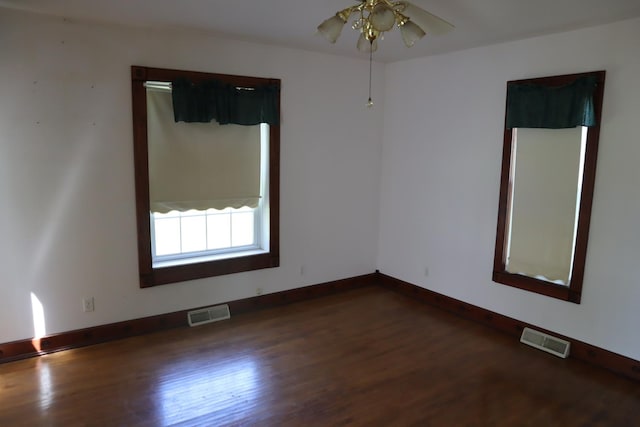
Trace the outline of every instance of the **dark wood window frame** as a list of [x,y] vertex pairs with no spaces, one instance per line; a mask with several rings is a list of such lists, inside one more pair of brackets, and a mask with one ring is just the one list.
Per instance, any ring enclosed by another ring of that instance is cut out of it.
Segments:
[[580,77],[591,75],[597,76],[597,87],[594,93],[594,101],[596,125],[588,128],[584,163],[583,180],[577,229],[572,275],[569,286],[558,285],[550,282],[523,275],[511,273],[506,270],[506,244],[508,225],[508,209],[510,193],[510,178],[513,130],[505,127],[504,131],[502,165],[498,217],[493,274],[493,281],[551,297],[579,304],[581,300],[589,230],[592,206],[603,99],[605,78],[605,71],[592,72],[521,80],[508,82],[507,86],[514,83],[531,83],[553,87],[565,85],[571,83]]
[[280,125],[269,125],[269,251],[261,254],[241,256],[212,261],[198,262],[159,268],[153,266],[151,247],[149,184],[146,93],[144,85],[145,81],[172,81],[177,78],[185,78],[193,82],[199,82],[212,79],[218,79],[239,87],[256,87],[267,84],[280,84],[280,79],[272,79],[145,67],[141,66],[131,66],[134,155],[137,225],[139,277],[142,288],[171,283],[279,266],[279,193]]

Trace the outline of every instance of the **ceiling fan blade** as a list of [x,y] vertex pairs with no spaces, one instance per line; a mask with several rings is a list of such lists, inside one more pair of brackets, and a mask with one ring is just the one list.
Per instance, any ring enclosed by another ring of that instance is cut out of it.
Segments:
[[454,29],[454,25],[436,16],[409,2],[398,2],[404,6],[404,9],[402,9],[401,13],[408,17],[412,21],[416,24],[429,35],[439,35],[444,34]]

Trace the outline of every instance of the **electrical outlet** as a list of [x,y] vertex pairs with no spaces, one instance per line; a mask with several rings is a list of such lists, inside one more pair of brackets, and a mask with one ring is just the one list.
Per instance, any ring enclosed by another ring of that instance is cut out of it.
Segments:
[[263,294],[263,288],[259,288],[261,287],[257,288],[256,289],[256,295],[258,295],[258,296]]
[[83,311],[86,312],[93,312],[95,308],[94,302],[94,298],[92,297],[86,297],[84,298],[83,299]]

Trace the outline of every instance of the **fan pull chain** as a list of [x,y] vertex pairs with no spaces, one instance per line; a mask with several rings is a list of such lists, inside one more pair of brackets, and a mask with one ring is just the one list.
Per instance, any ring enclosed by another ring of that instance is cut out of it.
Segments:
[[373,106],[373,102],[371,97],[372,77],[372,65],[373,45],[373,41],[369,42],[371,43],[369,53],[370,53],[369,58],[369,95],[367,105],[366,103],[367,108],[372,108]]

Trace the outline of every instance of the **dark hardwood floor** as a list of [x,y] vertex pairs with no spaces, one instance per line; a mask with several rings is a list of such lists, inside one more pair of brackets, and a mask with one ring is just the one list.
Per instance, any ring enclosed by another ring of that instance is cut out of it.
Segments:
[[214,426],[237,425],[278,426],[333,426],[338,425],[415,426],[640,426],[640,384],[574,360],[563,360],[520,344],[516,339],[379,287],[368,287],[331,296],[232,317],[228,321],[187,329],[177,329],[0,365],[0,426]]

